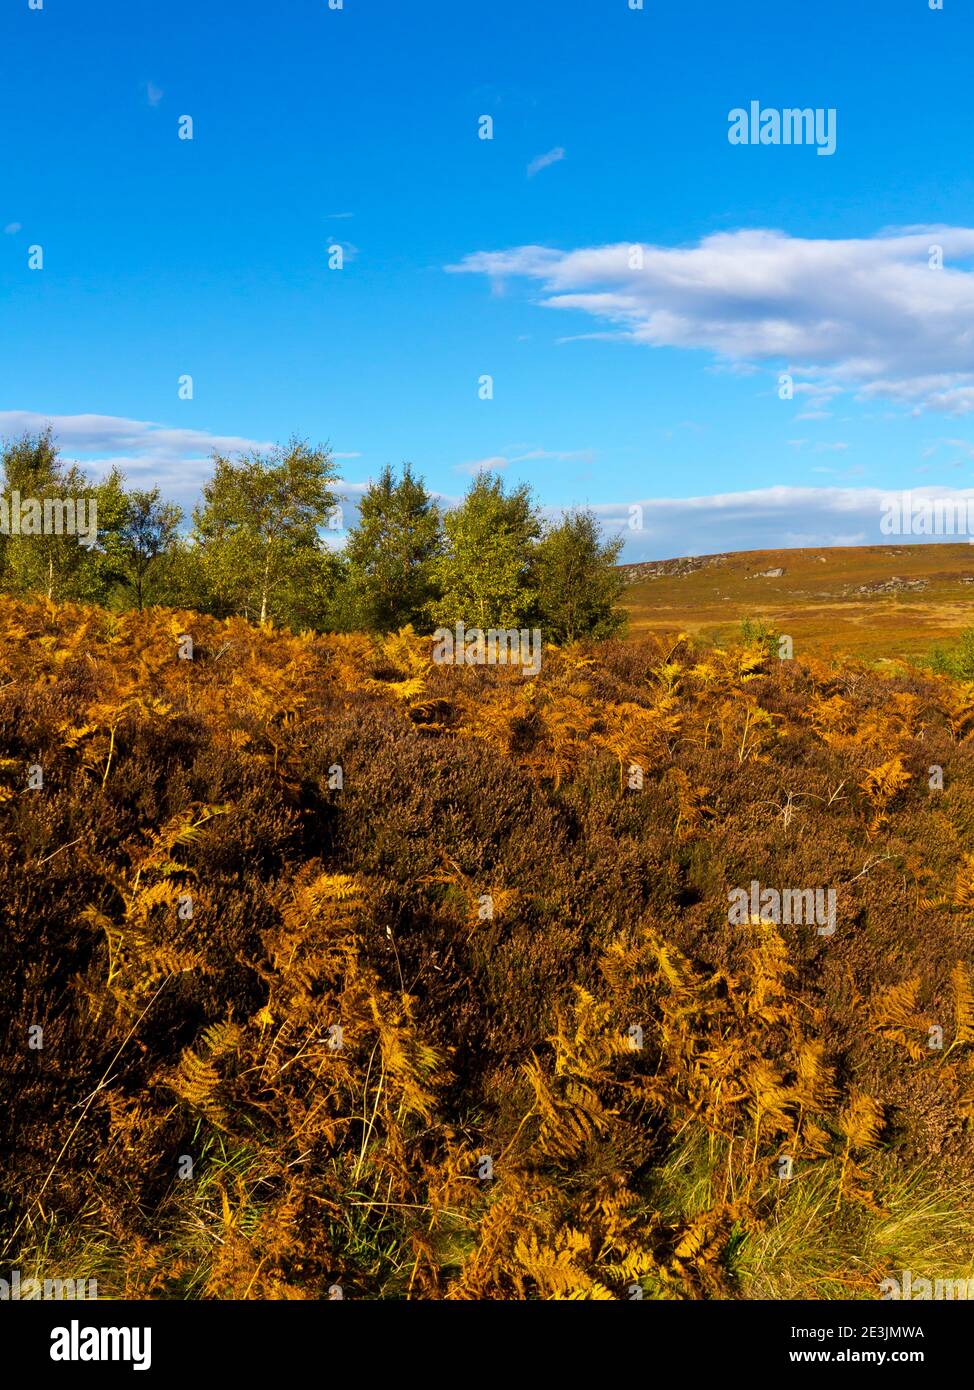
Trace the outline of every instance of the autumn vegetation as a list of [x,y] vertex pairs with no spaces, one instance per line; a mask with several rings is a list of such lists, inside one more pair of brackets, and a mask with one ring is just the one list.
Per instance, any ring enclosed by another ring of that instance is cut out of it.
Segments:
[[[0,1010],[6,1042],[0,1089],[2,1263],[42,1276],[96,1277],[102,1296],[184,1299],[649,1299],[876,1297],[878,1280],[905,1267],[931,1277],[970,1277],[974,1213],[969,1176],[974,1148],[974,685],[956,676],[778,658],[766,640],[707,646],[676,632],[628,642],[551,635],[537,679],[511,667],[439,667],[416,624],[390,632],[380,576],[356,589],[386,616],[368,631],[291,631],[273,588],[265,621],[174,606],[113,607],[30,594],[0,600],[0,912]],[[828,939],[807,926],[728,925],[728,892],[750,883],[836,887],[839,925]],[[415,597],[417,618],[449,592],[436,560]]]

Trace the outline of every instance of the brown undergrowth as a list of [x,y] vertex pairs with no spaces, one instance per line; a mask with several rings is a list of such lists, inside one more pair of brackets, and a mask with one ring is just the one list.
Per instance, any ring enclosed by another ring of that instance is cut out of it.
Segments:
[[[876,1296],[877,1281],[899,1260],[926,1274],[967,1275],[974,1236],[968,1191],[974,1109],[974,688],[942,679],[773,660],[763,648],[699,651],[684,637],[547,651],[536,680],[510,669],[435,667],[429,638],[306,637],[164,610],[118,617],[96,609],[4,600],[0,620],[1,1005],[7,1050],[0,1086],[3,1263],[45,1275],[97,1278],[104,1295],[148,1297],[554,1299]],[[836,933],[760,920],[729,926],[728,893],[750,885],[836,889]]]

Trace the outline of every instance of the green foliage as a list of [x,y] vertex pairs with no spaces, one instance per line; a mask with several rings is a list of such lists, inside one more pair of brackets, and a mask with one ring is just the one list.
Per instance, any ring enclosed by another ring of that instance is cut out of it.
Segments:
[[541,623],[549,640],[558,643],[614,637],[625,627],[625,613],[615,606],[624,584],[616,565],[621,541],[604,542],[592,512],[573,512],[545,531],[527,484],[506,492],[501,478],[484,472],[475,479],[461,505],[443,514],[408,463],[398,477],[390,466],[367,488],[343,550],[330,548],[322,537],[336,516],[336,468],[330,452],[295,439],[265,455],[257,451],[237,459],[216,455],[188,536],[181,532],[182,512],[157,489],[128,489],[118,468],[96,485],[77,466],[64,465],[50,430],[9,443],[2,456],[5,492],[42,500],[94,499],[98,526],[91,545],[80,545],[73,533],[0,536],[0,587],[17,594],[40,593],[55,600],[96,601],[117,611],[154,605],[188,607],[223,618],[238,615],[264,624],[268,619],[298,631],[428,632],[434,624],[508,628]]
[[541,533],[541,524],[527,485],[523,484],[507,493],[499,476],[484,472],[478,475],[460,506],[447,512],[444,518],[444,547],[432,564],[432,573],[440,594],[431,607],[434,624],[451,626],[458,621],[480,628],[517,628],[529,621],[534,612],[537,594],[531,571],[533,548]]
[[626,625],[626,614],[615,605],[624,587],[623,574],[615,567],[622,547],[621,539],[603,542],[597,520],[591,512],[575,511],[566,515],[559,525],[548,529],[534,552],[533,570],[538,592],[537,603],[545,639],[558,644],[570,643],[586,638],[598,640],[619,635]]
[[214,475],[203,487],[203,500],[194,513],[194,541],[198,545],[202,570],[215,611],[241,614],[263,623],[270,617],[285,623],[301,600],[302,589],[310,581],[325,588],[330,565],[319,536],[337,502],[330,485],[337,479],[336,465],[327,449],[312,449],[307,443],[294,439],[284,448],[278,447],[267,456],[255,451],[236,462],[219,455],[214,458]]
[[777,628],[763,619],[756,619],[748,616],[742,619],[740,625],[740,638],[741,644],[747,647],[755,647],[761,650],[768,656],[777,656],[780,634]]
[[174,504],[163,501],[158,488],[150,490],[135,490],[125,493],[116,524],[108,534],[105,547],[107,555],[114,563],[122,588],[140,612],[147,602],[161,602],[168,596],[166,581],[179,538],[179,525],[182,519],[181,509]]
[[418,631],[428,622],[429,608],[434,596],[432,563],[440,548],[440,520],[436,506],[421,481],[414,477],[408,463],[397,483],[391,468],[386,466],[377,482],[372,482],[359,503],[359,523],[350,531],[345,549],[349,609],[344,622],[370,631],[391,632],[411,624]]
[[931,665],[938,674],[943,674],[967,681],[974,680],[974,628],[965,628],[959,635],[957,643],[949,649],[936,648],[932,654]]
[[[104,553],[105,534],[117,521],[122,505],[120,475],[114,472],[103,483],[95,485],[78,466],[64,464],[50,429],[35,436],[26,435],[5,445],[2,455],[2,491],[8,506],[16,493],[22,501],[32,499],[50,512],[38,534],[11,534],[0,537],[0,573],[4,589],[14,593],[40,593],[53,600],[104,600],[113,581],[113,570]],[[98,520],[92,545],[79,543],[78,536],[67,529],[65,507],[74,510],[75,504],[83,504],[86,521]],[[61,535],[48,529],[49,519],[63,527]]]

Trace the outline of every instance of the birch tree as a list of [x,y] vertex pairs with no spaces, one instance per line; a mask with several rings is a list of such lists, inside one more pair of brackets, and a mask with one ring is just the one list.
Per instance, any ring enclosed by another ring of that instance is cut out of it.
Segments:
[[224,455],[214,455],[214,474],[203,487],[201,504],[194,510],[194,537],[210,591],[219,607],[257,620],[262,625],[272,618],[286,621],[289,590],[310,564],[327,562],[321,534],[337,501],[331,485],[336,481],[336,468],[329,450],[293,438],[288,445],[265,453],[254,451],[234,461]]

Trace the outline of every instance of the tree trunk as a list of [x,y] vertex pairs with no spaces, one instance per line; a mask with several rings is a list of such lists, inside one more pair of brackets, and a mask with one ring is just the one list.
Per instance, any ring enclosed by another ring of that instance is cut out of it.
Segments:
[[270,546],[268,545],[265,561],[262,591],[260,617],[259,622],[262,627],[266,622],[267,616],[268,585],[270,558]]

